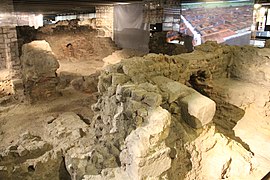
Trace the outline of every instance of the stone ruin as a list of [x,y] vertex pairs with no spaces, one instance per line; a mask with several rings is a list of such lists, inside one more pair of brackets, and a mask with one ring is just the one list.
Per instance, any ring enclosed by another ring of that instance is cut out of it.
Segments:
[[[268,124],[270,112],[270,74],[269,49],[259,49],[247,46],[242,47],[219,45],[213,42],[208,42],[196,48],[193,53],[170,56],[166,55],[150,54],[143,57],[134,57],[106,67],[99,77],[99,81],[97,86],[99,95],[97,103],[92,106],[95,115],[88,124],[84,123],[79,116],[73,113],[64,113],[57,117],[47,117],[46,136],[41,138],[29,133],[23,134],[19,140],[0,154],[0,178],[9,179],[91,179],[135,179],[225,179],[229,178],[240,179],[263,177],[269,170],[263,166],[264,161],[258,157],[263,157],[269,161],[270,157],[268,152],[259,148],[256,139],[252,137],[254,133],[263,138],[264,131],[258,133],[255,129]],[[56,78],[53,74],[57,66],[47,47],[38,50],[52,58],[43,59],[43,66],[47,65],[46,71],[35,71],[35,65],[41,62],[29,55],[34,51],[29,44],[24,47],[30,51],[23,56],[24,62],[24,82],[28,87],[30,96],[34,97],[39,96],[39,86],[42,90],[46,85],[36,86],[43,78],[52,80]],[[266,150],[270,144],[264,143]]]
[[24,45],[22,49],[22,54],[21,58],[22,64],[22,69],[23,81],[25,93],[29,101],[37,101],[41,99],[47,99],[53,96],[56,96],[57,94],[56,88],[59,81],[57,77],[56,71],[59,67],[59,64],[55,56],[52,52],[50,45],[45,41],[34,41]]
[[[106,147],[110,153],[111,143],[119,150],[119,155],[112,157],[115,162],[119,159],[123,172],[115,171],[115,179],[124,179],[123,174],[131,179],[185,179],[194,179],[204,177],[211,179],[246,176],[252,173],[252,165],[253,156],[249,146],[233,133],[233,128],[237,122],[233,122],[233,126],[229,120],[233,121],[247,104],[255,104],[263,112],[262,116],[267,117],[266,110],[269,114],[269,89],[269,69],[268,49],[258,49],[251,47],[239,47],[221,46],[213,42],[209,42],[199,47],[192,53],[173,56],[150,54],[140,58],[126,59],[115,65],[109,66],[99,78],[98,88],[100,95],[97,104],[93,107],[96,113],[93,123],[98,140],[110,145]],[[223,91],[228,87],[215,87],[215,81],[229,80],[230,77],[236,79],[259,85],[253,91],[261,91],[260,95],[255,92],[241,96],[239,92],[231,92],[230,96]],[[228,156],[215,165],[215,171],[204,169],[214,166],[204,158],[208,151],[217,152],[219,148],[225,150]],[[98,178],[111,179],[101,173],[106,170],[99,169],[99,163],[95,165],[100,172],[101,176],[86,176],[86,179]],[[254,97],[249,102],[245,102],[248,96]],[[237,167],[246,167],[250,170],[241,170]],[[208,141],[206,135],[214,139]],[[107,164],[105,158],[101,164]],[[206,164],[197,164],[202,160]],[[239,95],[238,98],[227,97]],[[229,142],[231,148],[226,147]],[[234,155],[236,148],[238,152]]]
[[114,51],[118,49],[110,37],[106,37],[100,36],[100,30],[96,26],[96,19],[89,19],[82,21],[76,20],[71,20],[59,21],[55,24],[45,25],[36,30],[36,29],[26,26],[21,26],[17,27],[17,31],[18,43],[20,55],[22,54],[22,46],[27,43],[37,40],[43,40],[47,41],[50,45],[56,57],[60,61],[64,61],[77,62],[91,60],[101,60],[107,56],[112,54]]

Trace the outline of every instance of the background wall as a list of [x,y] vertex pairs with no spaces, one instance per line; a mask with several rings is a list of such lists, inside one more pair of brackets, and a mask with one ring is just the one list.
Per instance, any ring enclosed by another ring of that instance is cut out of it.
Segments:
[[101,32],[105,32],[105,34],[99,34],[102,36],[109,37],[113,38],[113,26],[114,26],[113,22],[114,22],[113,18],[114,10],[113,6],[97,6],[96,9],[96,24],[97,28],[101,30]]

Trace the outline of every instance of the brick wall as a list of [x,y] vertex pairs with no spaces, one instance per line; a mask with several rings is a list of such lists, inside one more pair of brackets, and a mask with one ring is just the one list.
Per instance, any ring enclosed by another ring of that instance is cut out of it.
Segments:
[[6,26],[4,27],[0,27],[0,70],[7,69],[11,70],[10,71],[10,78],[18,78],[20,75],[20,62],[18,52],[17,36],[15,27],[10,26]]
[[0,70],[8,68],[6,66],[6,47],[3,33],[2,32],[2,28],[0,28]]
[[3,78],[0,79],[0,82],[6,80],[11,80],[12,83],[16,93],[18,90],[22,89],[16,87],[22,87],[20,83],[17,82],[21,82],[21,65],[19,57],[18,48],[17,37],[16,26],[17,20],[15,14],[14,16],[13,1],[11,0],[1,0],[0,3],[0,20],[1,18],[0,25],[0,71],[5,70],[2,72],[9,72],[8,75]]

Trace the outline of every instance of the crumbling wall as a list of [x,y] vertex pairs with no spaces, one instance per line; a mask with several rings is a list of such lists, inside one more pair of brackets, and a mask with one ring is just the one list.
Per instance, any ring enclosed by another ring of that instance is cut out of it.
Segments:
[[[14,94],[18,95],[16,99],[18,99],[18,96],[22,96],[22,92],[21,71],[21,62],[20,62],[18,49],[16,29],[16,19],[14,15],[13,8],[13,2],[10,0],[4,0],[0,2],[0,12],[1,12],[0,16],[1,20],[0,25],[0,73],[1,71],[0,80],[0,84],[2,91],[0,96],[7,95],[14,95]],[[6,82],[9,82],[9,87],[6,86]]]
[[[44,33],[39,30],[37,35],[37,39],[41,40],[45,40],[49,43],[52,48],[52,50],[56,56],[59,61],[68,62],[96,61],[101,60],[113,52],[118,49],[110,37],[99,37],[98,34],[99,33],[97,29],[92,29],[85,26],[74,26],[74,30],[68,24],[67,28],[59,28],[63,26],[59,26],[57,30],[55,30],[51,33]],[[66,29],[69,27],[71,29]]]
[[57,95],[56,87],[58,82],[56,71],[59,67],[59,64],[51,49],[49,44],[45,41],[34,41],[30,43],[23,46],[21,59],[23,64],[22,71],[23,76],[24,88],[25,93],[29,100],[33,102],[42,99],[46,99],[53,96]]
[[[192,89],[178,82],[187,82],[192,74],[197,72],[198,69],[207,69],[212,76],[217,78],[222,76],[226,77],[226,68],[230,57],[226,58],[226,50],[222,51],[218,51],[216,46],[216,49],[211,49],[212,53],[201,51],[197,51],[192,54],[186,54],[183,56],[168,56],[151,54],[143,57],[137,57],[121,61],[120,63],[107,67],[106,71],[100,76],[98,87],[101,97],[98,102],[93,108],[96,112],[96,118],[94,119],[93,126],[100,141],[113,143],[118,150],[118,154],[114,154],[116,159],[120,157],[118,165],[126,170],[125,173],[132,179],[137,179],[165,177],[172,179],[182,177],[189,171],[184,168],[178,168],[181,161],[191,166],[187,152],[183,146],[189,140],[191,140],[197,136],[197,130],[183,130],[183,129],[201,128],[211,121],[215,112],[215,103],[206,97],[201,95]],[[220,66],[210,68],[209,61],[213,62],[218,61]],[[84,176],[90,179],[94,176]],[[184,139],[176,138],[180,136]],[[105,145],[105,149],[110,147]],[[174,164],[173,169],[170,164]]]
[[82,21],[78,19],[66,20],[59,21],[54,24],[48,24],[43,26],[38,29],[38,31],[46,34],[50,34],[55,33],[61,31],[73,31],[73,32],[79,29],[79,30],[86,29],[96,29],[96,20],[94,17],[93,19],[89,19]]
[[[229,79],[233,73],[232,64],[240,64],[237,53],[250,51],[259,52],[257,48],[223,46],[213,42],[209,42],[204,45],[200,46],[192,53],[173,56],[150,54],[143,57],[136,57],[124,60],[117,64],[108,66],[99,78],[98,88],[100,95],[98,102],[93,108],[97,113],[92,124],[101,143],[105,149],[110,149],[106,142],[114,143],[114,147],[118,149],[118,153],[113,155],[115,159],[120,158],[119,169],[99,169],[100,175],[90,174],[83,176],[87,179],[103,178],[112,179],[105,174],[113,175],[121,179],[127,176],[131,179],[163,178],[168,179],[190,179],[206,177],[210,179],[227,178],[243,178],[251,175],[256,171],[252,168],[258,166],[248,145],[233,132],[234,125],[243,117],[244,110],[236,104],[232,104],[225,98],[216,98],[222,90],[215,87],[213,83],[222,79]],[[205,96],[213,98],[217,103],[219,112],[215,113],[216,103]],[[233,122],[234,115],[226,111],[232,109],[231,113],[236,113],[237,121]],[[215,171],[208,170],[207,167],[212,166],[215,161]],[[223,159],[219,159],[219,154],[223,152],[227,155]],[[157,119],[152,122],[152,111],[160,115],[153,116]],[[238,169],[239,162],[244,169]],[[187,88],[183,83],[194,88]],[[225,123],[220,129],[221,122]],[[152,130],[157,133],[150,134]],[[197,90],[203,94],[198,93],[193,89]],[[230,118],[222,121],[222,118]],[[158,164],[163,164],[162,168]]]
[[[116,180],[127,179],[167,179],[171,180],[186,179],[220,179],[224,178],[247,179],[259,179],[264,176],[267,170],[262,162],[269,157],[269,153],[258,145],[257,137],[266,138],[268,132],[264,128],[268,127],[269,115],[269,89],[263,88],[257,84],[252,86],[250,84],[231,79],[231,75],[240,63],[235,55],[242,51],[246,52],[250,47],[234,47],[219,45],[209,41],[191,53],[173,56],[150,54],[143,57],[134,57],[106,67],[99,77],[98,88],[99,97],[97,103],[92,106],[96,116],[85,125],[80,117],[73,113],[65,113],[58,117],[48,117],[48,136],[43,141],[54,146],[48,150],[51,154],[60,153],[55,157],[64,156],[64,161],[59,160],[52,162],[53,168],[59,168],[59,163],[63,162],[72,179],[112,179]],[[16,177],[22,172],[28,175],[37,167],[32,177],[38,177],[40,170],[47,161],[43,163],[31,164],[27,160],[25,163],[15,162],[24,169],[16,171]],[[12,166],[6,166],[10,155],[2,155],[6,158],[3,165],[5,169],[0,170],[0,177],[9,177],[1,172],[12,174]],[[88,80],[81,79],[73,82],[74,87],[86,86]],[[6,151],[20,153],[21,148],[13,148]],[[248,116],[256,110],[261,116]],[[48,169],[54,176],[59,176],[58,172]],[[258,127],[263,125],[262,133],[256,132]],[[245,135],[241,128],[246,128],[249,135]],[[42,177],[46,175],[47,169],[39,175]],[[257,48],[251,48],[252,51],[259,52]],[[249,138],[256,133],[256,139]],[[264,143],[268,150],[269,143]],[[247,121],[239,121],[245,117]],[[249,57],[248,53],[241,56]],[[265,78],[258,79],[259,83]],[[269,161],[265,160],[265,164],[269,164]],[[233,130],[238,128],[238,132]],[[258,117],[260,121],[256,122]]]
[[65,164],[65,157],[74,157],[74,155],[84,155],[83,152],[89,152],[94,143],[93,134],[89,129],[88,125],[84,123],[82,119],[74,113],[68,112],[57,116],[44,117],[46,128],[42,135],[37,136],[27,132],[23,133],[17,140],[13,142],[4,150],[0,152],[1,161],[0,162],[1,169],[0,170],[0,179],[16,179],[20,180],[31,179],[35,179],[66,180],[80,178],[77,176],[71,176],[66,169],[69,164]]
[[149,54],[140,59],[135,57],[127,60],[122,60],[121,64],[118,64],[113,67],[115,70],[118,65],[120,70],[123,69],[124,73],[131,77],[132,82],[139,83],[148,82],[149,77],[158,76],[164,76],[172,80],[180,82],[186,84],[189,80],[191,75],[195,73],[199,70],[204,71],[209,75],[209,79],[215,79],[227,76],[227,67],[231,59],[230,48],[226,46],[223,48],[215,43],[209,42],[195,52],[180,55],[170,56],[165,55]]
[[0,69],[6,69],[4,68],[17,70],[17,65],[19,65],[18,55],[17,50],[18,52],[17,43],[17,39],[16,35],[15,22],[16,22],[13,15],[13,2],[10,0],[3,0],[5,1],[1,1],[0,6],[1,4],[0,12],[1,12],[0,16],[3,16],[1,17],[0,28]]
[[268,48],[261,49],[257,49],[252,47],[246,46],[248,47],[237,48],[233,49],[233,60],[230,64],[228,68],[230,68],[230,74],[232,78],[235,78],[243,80],[249,82],[265,86],[270,87],[270,77],[269,50]]

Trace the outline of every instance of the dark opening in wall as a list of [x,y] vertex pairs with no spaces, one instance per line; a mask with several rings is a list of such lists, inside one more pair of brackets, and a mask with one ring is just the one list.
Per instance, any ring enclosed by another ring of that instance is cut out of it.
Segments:
[[32,165],[31,164],[28,168],[28,172],[34,172],[35,171],[35,167]]

